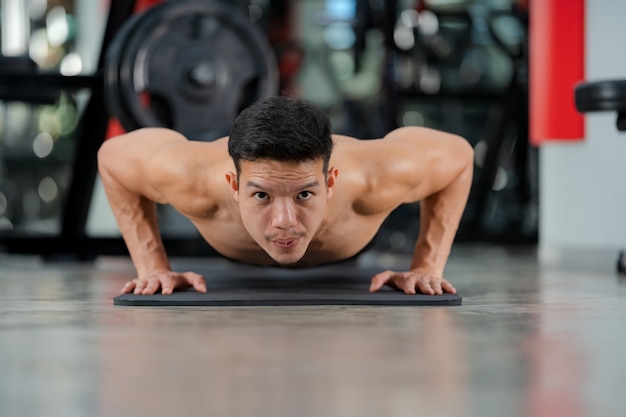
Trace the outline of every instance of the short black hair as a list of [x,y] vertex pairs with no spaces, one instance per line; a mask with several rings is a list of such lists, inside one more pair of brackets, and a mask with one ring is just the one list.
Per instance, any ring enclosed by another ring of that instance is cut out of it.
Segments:
[[256,102],[241,112],[235,121],[231,130],[228,145],[229,154],[234,162],[238,176],[240,172],[240,161],[255,161],[261,159],[266,159],[283,162],[306,162],[323,159],[324,165],[324,175],[327,172],[333,145],[331,134],[331,124],[329,118],[320,108],[305,100],[281,96],[273,96],[262,101]]

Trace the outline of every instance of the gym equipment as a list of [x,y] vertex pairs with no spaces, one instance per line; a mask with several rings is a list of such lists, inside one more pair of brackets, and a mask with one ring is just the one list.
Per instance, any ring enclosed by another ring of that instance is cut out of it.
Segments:
[[102,243],[112,253],[123,252],[123,242],[119,239],[105,239],[101,242],[88,241],[85,231],[85,225],[89,209],[92,191],[97,169],[96,160],[97,151],[106,134],[108,122],[108,113],[104,103],[103,92],[102,73],[104,54],[113,36],[124,21],[133,13],[134,1],[118,0],[111,0],[108,18],[102,40],[102,47],[98,60],[98,68],[93,74],[87,75],[65,76],[58,73],[44,72],[30,65],[10,63],[6,60],[0,71],[0,100],[18,100],[39,104],[56,102],[61,91],[68,92],[87,90],[91,92],[88,102],[82,112],[80,124],[75,133],[75,141],[76,145],[71,170],[72,174],[68,191],[64,203],[59,234],[52,235],[8,234],[0,237],[0,246],[9,253],[36,254],[47,256],[75,256],[81,259],[91,259],[97,253],[103,253]]
[[574,90],[576,107],[579,112],[583,113],[587,112],[610,111],[616,111],[618,116],[616,122],[618,131],[626,131],[626,80],[605,80],[600,81],[581,83],[577,84]]
[[[211,28],[215,21],[231,36],[227,38],[241,53],[231,54],[231,49],[218,46],[218,50],[236,62],[255,62],[254,73],[249,85],[245,80],[237,84],[240,90],[251,95],[260,91],[255,84],[263,79],[256,71],[265,68],[257,58],[260,35],[249,38],[241,34],[259,23],[250,23],[246,17],[251,6],[289,9],[291,3],[278,0],[263,2],[212,0],[174,0],[154,7],[168,12],[159,20],[154,16],[140,25],[141,17],[133,16],[137,0],[111,0],[107,22],[96,71],[88,75],[66,76],[56,73],[43,73],[36,69],[17,69],[13,62],[5,69],[0,64],[0,99],[8,100],[14,94],[22,94],[19,98],[31,102],[57,102],[60,92],[90,91],[88,102],[82,110],[79,125],[74,136],[76,146],[73,156],[69,189],[63,203],[60,232],[52,235],[32,235],[11,232],[0,236],[0,247],[10,253],[35,254],[47,257],[68,256],[81,259],[92,259],[98,255],[128,255],[122,238],[88,236],[85,229],[96,173],[96,153],[107,134],[110,113],[124,112],[131,122],[136,119],[135,111],[161,124],[174,123],[176,115],[169,108],[173,99],[189,103],[202,120],[212,116],[207,112],[216,107],[223,114],[240,104],[226,94],[206,105],[190,100],[200,89],[211,89],[218,76],[212,64],[195,66],[190,57],[174,58],[163,67],[191,64],[186,74],[157,71],[167,93],[164,97],[136,86],[145,87],[145,71],[156,60],[155,45],[172,45],[176,40],[193,42],[193,36],[187,36],[189,31],[204,34],[203,20]],[[400,103],[407,98],[422,100],[476,99],[493,102],[504,95],[481,91],[458,95],[453,91],[442,91],[436,96],[408,96],[398,87],[395,75],[397,52],[393,36],[397,21],[399,2],[395,0],[357,3],[354,28],[358,38],[354,47],[356,71],[358,67],[364,29],[375,28],[383,33],[384,52],[381,97],[373,100],[375,104],[346,111],[353,114],[350,129],[366,126],[366,132],[357,136],[376,137],[396,127]],[[169,256],[209,256],[215,253],[200,237],[180,237],[164,233],[163,238]],[[181,20],[176,21],[170,10],[188,6],[193,3],[221,3],[216,8],[220,17],[196,13],[199,17],[188,17],[190,24],[185,30]],[[517,241],[517,236],[487,234],[480,224],[476,228],[464,226],[463,221],[456,240]],[[274,48],[290,40],[289,31],[280,26],[289,23],[287,16],[278,22],[268,13],[264,18],[266,30]],[[105,83],[105,70],[115,67],[108,60],[111,45],[127,55],[117,55],[118,72],[113,74],[116,84]],[[123,94],[134,94],[133,109],[129,105],[107,107],[111,93],[121,99]],[[222,132],[212,131],[189,134],[190,139],[209,140]],[[128,28],[129,39],[123,39],[119,29],[129,21]],[[171,97],[179,92],[178,80],[184,83],[182,97]],[[156,28],[176,31],[172,39]],[[229,21],[246,21],[246,30]],[[231,12],[221,13],[236,3],[240,5]],[[201,84],[190,92],[188,86],[193,82]],[[234,101],[218,106],[222,97]],[[19,64],[33,67],[27,59]],[[189,112],[181,114],[183,119],[190,119]],[[185,48],[180,47],[176,54],[183,54]],[[392,234],[396,243],[401,234]],[[185,130],[184,123],[174,127]],[[132,57],[132,49],[140,55]],[[409,237],[417,227],[407,232]],[[111,44],[121,38],[117,46]],[[135,32],[140,26],[144,32]],[[371,108],[381,109],[372,113]],[[226,122],[217,129],[224,129]],[[493,182],[484,181],[490,187]],[[209,58],[209,52],[202,50]]]
[[343,265],[325,266],[309,269],[289,269],[274,267],[254,267],[248,266],[216,264],[207,269],[197,270],[205,277],[207,284],[207,293],[199,293],[193,290],[175,292],[169,295],[156,294],[152,295],[123,294],[114,298],[114,305],[123,306],[289,306],[316,305],[359,305],[382,306],[457,306],[462,304],[462,297],[457,294],[429,295],[418,294],[410,295],[386,287],[375,293],[368,292],[371,278],[380,270],[360,268],[353,264],[347,263]]
[[494,185],[499,171],[503,170],[506,164],[504,151],[513,156],[512,167],[508,170],[512,175],[513,179],[508,203],[511,207],[503,214],[510,225],[510,235],[516,234],[515,240],[520,241],[525,238],[535,241],[537,236],[536,228],[531,232],[523,232],[525,219],[528,214],[527,207],[535,203],[536,198],[532,190],[532,184],[535,180],[528,168],[537,156],[529,146],[528,115],[528,38],[525,34],[523,40],[517,47],[511,48],[496,29],[495,24],[500,17],[515,19],[524,33],[528,33],[528,16],[522,11],[516,8],[510,10],[492,11],[486,16],[487,30],[496,48],[511,60],[513,67],[506,91],[501,100],[492,107],[492,123],[485,136],[486,151],[482,165],[475,173],[476,178],[471,195],[472,215],[467,225],[477,231],[489,229],[485,219],[489,217],[490,204],[497,195],[493,194]]
[[143,127],[168,127],[182,133],[190,139],[213,140],[228,133],[231,125],[240,111],[254,102],[277,93],[278,77],[275,57],[263,33],[235,8],[223,2],[196,0],[177,0],[161,3],[128,20],[114,38],[108,50],[104,75],[107,106],[128,132]]
[[626,275],[626,253],[625,251],[621,251],[618,256],[617,264],[616,268],[618,273],[621,275]]
[[[59,99],[60,91],[56,91],[42,90],[33,86],[27,82],[23,82],[20,86],[22,88],[18,88],[12,83],[4,83],[0,84],[0,99],[7,101],[19,101],[36,104],[53,104]],[[36,71],[37,66],[31,58],[27,56],[0,56],[0,76],[5,76],[6,73],[15,74],[24,73],[28,74]]]
[[[576,108],[580,113],[606,111],[613,111],[617,112],[616,126],[619,131],[626,131],[626,80],[602,80],[604,81],[586,82],[577,84],[574,88],[574,95]],[[622,250],[618,256],[616,267],[617,272],[621,275],[626,275],[626,253]]]

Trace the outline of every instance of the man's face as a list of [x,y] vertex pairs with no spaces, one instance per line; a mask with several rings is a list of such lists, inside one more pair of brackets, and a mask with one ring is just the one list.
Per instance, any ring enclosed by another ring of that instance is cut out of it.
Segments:
[[235,199],[238,201],[243,224],[253,239],[280,265],[289,265],[294,264],[301,259],[324,218],[327,201],[331,198],[337,173],[337,169],[330,169],[325,176],[323,172],[323,159],[302,163],[281,162],[269,160],[252,161],[241,161],[239,179],[233,172],[226,175]]

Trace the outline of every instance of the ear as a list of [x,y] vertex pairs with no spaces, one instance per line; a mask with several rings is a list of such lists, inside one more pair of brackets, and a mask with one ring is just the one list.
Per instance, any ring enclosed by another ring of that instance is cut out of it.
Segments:
[[238,201],[238,195],[239,187],[237,177],[238,176],[234,173],[229,171],[225,174],[225,178],[227,182],[228,183],[232,193],[235,200]]
[[337,178],[338,174],[338,169],[331,167],[328,171],[326,183],[327,183],[327,198],[329,201],[332,197],[334,193],[334,186],[336,183]]

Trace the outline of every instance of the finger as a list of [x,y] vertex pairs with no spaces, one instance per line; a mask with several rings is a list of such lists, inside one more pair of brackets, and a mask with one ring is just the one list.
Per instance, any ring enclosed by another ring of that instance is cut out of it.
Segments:
[[417,279],[416,278],[408,277],[399,282],[400,286],[400,289],[406,294],[412,295],[416,294],[416,283]]
[[434,294],[439,295],[440,295],[443,293],[442,286],[442,282],[439,280],[432,280],[430,284],[431,284],[431,288],[433,289]]
[[167,295],[172,294],[173,291],[175,287],[175,284],[174,279],[169,278],[165,278],[161,283],[161,289],[162,289],[161,293]]
[[120,293],[123,294],[132,293],[135,287],[135,282],[133,281],[128,281],[123,287]]
[[434,295],[435,293],[429,281],[425,279],[424,279],[417,281],[417,286],[422,293],[426,295]]
[[149,295],[153,294],[158,291],[158,290],[160,286],[160,282],[157,280],[153,280],[148,283],[142,292],[143,295]]
[[375,292],[379,290],[394,274],[394,272],[392,271],[385,271],[375,275],[372,279],[369,291],[371,292]]
[[199,292],[203,293],[207,292],[205,280],[203,276],[192,272],[190,272],[185,274],[189,283],[191,283],[194,289]]
[[143,291],[147,285],[147,282],[143,280],[139,280],[141,281],[137,281],[134,290],[134,294],[137,295],[143,294],[142,293]]
[[456,294],[456,290],[453,285],[446,280],[444,279],[441,284],[442,286],[442,288],[445,292],[453,294]]

